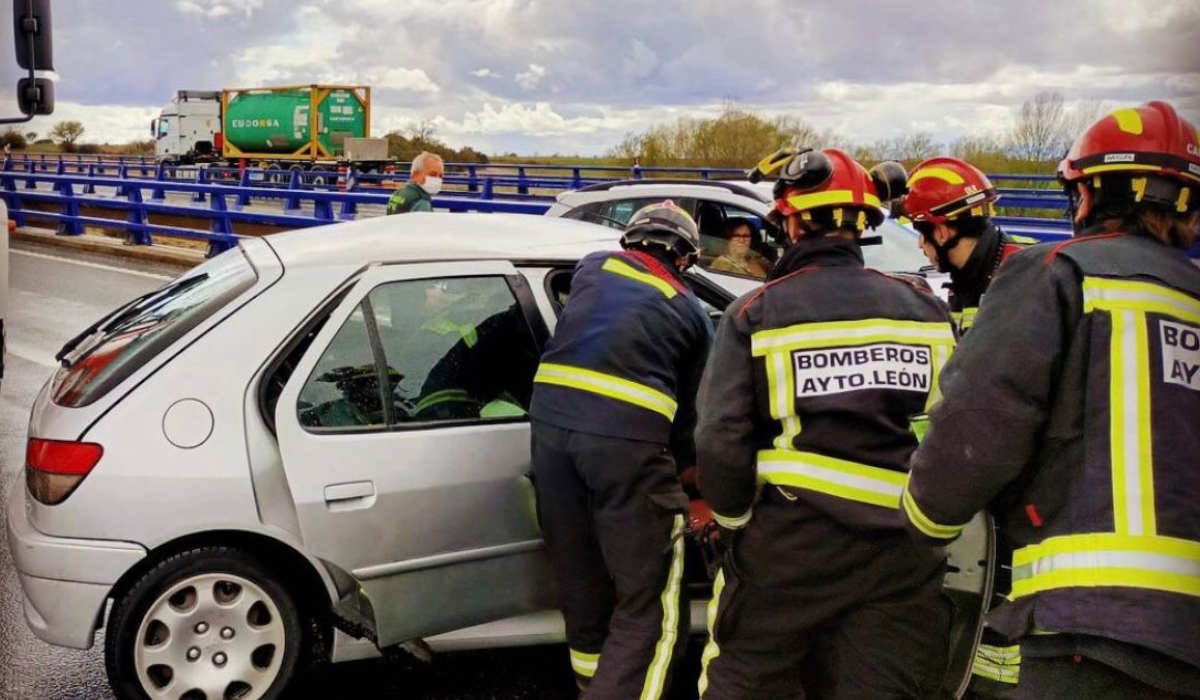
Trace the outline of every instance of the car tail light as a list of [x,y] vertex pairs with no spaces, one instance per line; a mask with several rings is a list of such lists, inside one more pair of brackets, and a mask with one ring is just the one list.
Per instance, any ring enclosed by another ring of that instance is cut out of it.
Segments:
[[30,493],[41,503],[52,505],[60,503],[68,497],[100,460],[103,454],[102,446],[95,443],[71,442],[30,438],[27,445],[26,460],[26,480]]

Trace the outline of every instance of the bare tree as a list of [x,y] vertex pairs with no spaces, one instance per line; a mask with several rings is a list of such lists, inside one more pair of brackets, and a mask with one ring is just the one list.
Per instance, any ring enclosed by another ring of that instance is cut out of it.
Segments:
[[1010,138],[1010,146],[1015,156],[1029,160],[1048,160],[1061,155],[1066,127],[1066,113],[1062,94],[1057,92],[1043,91],[1023,103],[1017,112],[1016,119]]

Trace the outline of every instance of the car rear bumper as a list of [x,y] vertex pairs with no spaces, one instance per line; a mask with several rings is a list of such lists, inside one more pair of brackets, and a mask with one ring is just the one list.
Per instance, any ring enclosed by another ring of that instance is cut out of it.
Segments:
[[23,593],[26,620],[36,637],[52,644],[83,649],[91,647],[99,613],[113,584],[131,567],[146,556],[146,550],[138,544],[116,541],[78,539],[47,536],[34,528],[28,517],[24,480],[19,478],[13,486],[7,500],[7,538]]

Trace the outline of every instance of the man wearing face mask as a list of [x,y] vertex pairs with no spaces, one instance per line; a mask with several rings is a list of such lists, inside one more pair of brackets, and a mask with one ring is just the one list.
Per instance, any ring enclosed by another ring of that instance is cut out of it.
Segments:
[[938,157],[919,162],[908,180],[909,191],[902,201],[902,210],[921,234],[920,242],[923,252],[939,271],[949,273],[952,281],[950,302],[953,317],[960,336],[972,326],[981,298],[994,274],[1004,259],[1023,246],[1038,242],[1031,238],[1006,235],[991,220],[998,194],[986,175],[965,161],[950,157]]
[[389,199],[387,207],[387,214],[393,214],[426,211],[432,211],[432,197],[440,193],[444,174],[444,163],[438,155],[427,152],[423,152],[414,158],[411,164],[411,181],[395,191]]

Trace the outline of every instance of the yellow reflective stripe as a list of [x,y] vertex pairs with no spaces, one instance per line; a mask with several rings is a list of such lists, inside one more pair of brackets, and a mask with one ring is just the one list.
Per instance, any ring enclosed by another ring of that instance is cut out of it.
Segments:
[[947,525],[938,523],[930,518],[920,509],[908,488],[906,482],[902,495],[901,501],[903,509],[911,523],[920,531],[930,537],[938,539],[949,539],[957,536],[965,528],[966,523],[959,525]]
[[742,514],[734,517],[724,516],[714,511],[712,513],[717,523],[723,527],[729,529],[739,529],[745,527],[750,521],[752,517],[752,507]]
[[621,260],[611,257],[606,260],[601,269],[651,286],[657,289],[668,298],[672,298],[679,292],[667,282],[651,274],[639,271]]
[[1200,542],[1165,536],[1139,536],[1116,533],[1095,533],[1054,537],[1039,544],[1017,549],[1013,555],[1013,584],[1010,600],[1047,590],[1069,587],[1133,587],[1200,596]]
[[420,410],[436,404],[448,402],[473,402],[476,400],[468,394],[465,390],[459,389],[445,389],[433,393],[421,398],[417,404],[415,409]]
[[950,324],[943,322],[904,321],[878,318],[861,320],[797,324],[783,328],[755,332],[751,337],[752,355],[761,356],[773,350],[781,351],[814,347],[829,347],[838,344],[864,344],[876,342],[888,342],[914,344],[954,343],[954,335]]
[[567,365],[545,362],[540,365],[533,381],[569,387],[601,395],[645,408],[665,416],[669,420],[673,420],[677,407],[676,401],[666,394],[648,386],[612,375]]
[[1020,669],[1019,665],[1011,667],[997,665],[978,658],[973,660],[972,673],[977,676],[998,682],[1009,684],[1019,684],[1019,679]]
[[[830,206],[840,204],[859,204],[854,201],[854,194],[852,190],[829,190],[822,192],[795,195],[787,197],[787,202],[797,209],[809,209],[822,206]],[[881,203],[878,197],[868,192],[863,192],[863,201],[868,205],[879,207]]]
[[940,343],[931,346],[932,358],[932,382],[930,390],[926,397],[925,412],[928,413],[936,403],[942,399],[942,394],[940,388],[940,378],[941,372],[948,360],[953,348],[953,343]]
[[1128,163],[1124,164],[1109,164],[1092,166],[1082,169],[1081,173],[1088,174],[1116,171],[1144,171],[1148,170],[1157,171],[1163,169],[1159,166],[1146,164],[1137,164]]
[[814,453],[785,450],[763,450],[758,453],[758,480],[769,484],[809,490],[882,507],[897,508],[907,477],[905,473],[830,457]]
[[570,660],[573,671],[578,675],[584,677],[589,678],[593,677],[598,666],[598,662],[600,657],[599,653],[591,654],[578,651],[574,649],[569,649]]
[[782,423],[781,433],[774,439],[774,444],[777,449],[792,449],[794,438],[801,432],[801,422],[795,413],[793,399],[795,395],[794,384],[794,374],[790,358],[786,352],[773,352],[765,358],[769,398],[769,408],[771,416]]
[[929,167],[916,170],[910,177],[907,184],[910,188],[914,183],[927,178],[936,178],[953,185],[964,184],[964,179],[957,173],[947,168],[935,167]]
[[666,585],[661,595],[663,619],[661,635],[647,673],[639,700],[658,700],[662,694],[679,632],[680,596],[684,554],[684,517],[678,514],[674,518],[674,523],[671,534],[673,545],[673,552]]
[[1109,116],[1113,117],[1117,122],[1118,128],[1122,131],[1134,135],[1139,135],[1143,133],[1143,125],[1141,117],[1138,111],[1133,108],[1123,108],[1114,111]]
[[1111,314],[1112,330],[1110,354],[1110,442],[1115,530],[1120,533],[1153,535],[1156,530],[1153,484],[1153,465],[1150,418],[1149,369],[1147,324],[1145,314],[1131,311],[1118,311]]
[[1084,312],[1127,310],[1162,314],[1200,325],[1200,300],[1180,291],[1162,285],[1145,282],[1094,277],[1085,277],[1083,282]]
[[979,644],[973,661],[972,672],[978,676],[1003,683],[1014,684],[1018,683],[1019,677],[1021,658],[1019,645],[1004,647],[998,647],[985,644]]
[[720,653],[719,646],[715,639],[714,629],[720,600],[725,584],[723,569],[719,569],[713,587],[712,596],[706,608],[706,626],[708,634],[708,639],[701,657],[702,667],[698,685],[698,695],[702,699],[708,687],[708,680],[707,673],[709,665]]
[[1005,234],[1012,242],[1024,245],[1034,245],[1040,243],[1038,239],[1033,237],[1015,234]]
[[964,308],[961,312],[952,313],[952,316],[957,316],[956,322],[961,332],[968,330],[973,326],[979,310],[977,307]]

